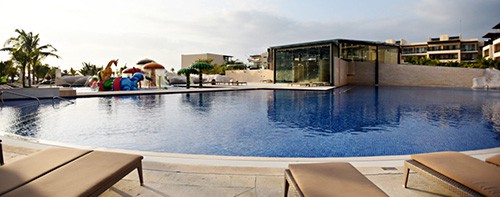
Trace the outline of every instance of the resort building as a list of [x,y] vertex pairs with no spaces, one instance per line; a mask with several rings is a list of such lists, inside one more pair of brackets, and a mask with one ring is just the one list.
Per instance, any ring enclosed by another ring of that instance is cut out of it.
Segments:
[[429,38],[427,42],[408,43],[403,39],[397,43],[392,40],[385,41],[389,43],[399,44],[401,48],[401,57],[403,61],[413,57],[427,57],[431,59],[436,59],[442,62],[456,61],[457,62],[467,62],[472,61],[481,55],[479,50],[483,43],[477,39],[462,39],[461,34],[457,36],[450,36],[445,34],[435,38]]
[[482,53],[483,57],[488,58],[486,59],[500,60],[500,23],[499,23],[492,28],[497,30],[495,31],[497,32],[490,32],[483,36],[483,38],[487,38],[489,39],[485,42],[485,46],[482,49]]
[[211,59],[213,60],[212,64],[222,65],[228,63],[226,62],[230,61],[233,56],[216,54],[208,53],[203,53],[201,54],[182,54],[181,57],[181,68],[187,68],[191,66],[191,64],[195,62],[200,59]]
[[[369,84],[378,84],[378,70],[379,63],[398,64],[400,59],[399,54],[399,46],[383,42],[379,42],[339,39],[328,40],[295,44],[270,47],[268,50],[269,56],[269,67],[274,71],[273,81],[280,83],[314,83],[337,86],[341,86],[347,84],[354,75],[368,81]],[[355,69],[354,63],[360,62],[364,65],[363,69]],[[368,70],[372,72],[364,72]]]
[[252,69],[269,69],[268,60],[268,54],[266,51],[265,53],[254,55],[249,55],[251,56],[247,59],[249,62],[249,68]]

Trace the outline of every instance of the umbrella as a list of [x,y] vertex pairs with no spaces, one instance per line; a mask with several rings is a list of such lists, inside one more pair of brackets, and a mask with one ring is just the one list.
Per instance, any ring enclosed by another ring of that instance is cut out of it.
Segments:
[[140,61],[136,63],[139,65],[143,65],[149,63],[154,62],[154,60],[149,59],[145,58],[147,59],[140,60]]
[[188,90],[190,87],[190,74],[196,74],[199,72],[196,69],[192,68],[182,68],[176,73],[180,75],[183,74],[186,76],[186,86]]
[[124,70],[123,69],[123,73],[133,74],[137,72],[141,72],[143,71],[139,68],[131,67],[133,68],[128,68]]
[[[161,65],[155,62],[152,62],[145,64],[143,68],[143,69],[147,69],[152,70],[151,75],[151,76],[153,79],[152,83],[154,84],[152,85],[156,85],[156,79],[155,70],[158,69],[165,69],[164,66]],[[161,81],[160,82],[158,88],[161,89]],[[160,79],[161,80],[161,77]]]
[[143,68],[144,69],[149,69],[153,70],[158,69],[165,69],[165,67],[160,64],[159,64],[155,62],[152,62],[145,64]]

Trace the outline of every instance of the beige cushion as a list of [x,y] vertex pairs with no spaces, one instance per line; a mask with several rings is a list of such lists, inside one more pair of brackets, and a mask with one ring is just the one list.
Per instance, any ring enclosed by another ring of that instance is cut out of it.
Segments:
[[498,166],[500,166],[500,154],[499,154],[492,156],[486,159],[486,162],[497,165]]
[[103,188],[104,184],[114,181],[120,180],[124,176],[134,169],[142,161],[142,156],[128,154],[94,151],[50,173],[31,182],[8,193],[4,196],[49,196],[53,197],[62,196],[84,196],[97,195],[96,191]]
[[290,164],[289,168],[298,186],[305,196],[310,197],[318,197],[327,196],[331,197],[336,196],[387,196],[384,192],[371,182],[349,163],[319,163],[315,164]]
[[81,156],[92,151],[89,150],[85,150],[65,148],[50,148],[35,153],[11,163],[8,163],[0,167],[0,195],[1,195],[32,180],[49,172]]
[[431,153],[412,155],[411,158],[424,165],[458,182],[486,196],[500,196],[500,168],[490,164],[488,164],[480,160],[464,154],[456,152],[439,152],[435,153]]

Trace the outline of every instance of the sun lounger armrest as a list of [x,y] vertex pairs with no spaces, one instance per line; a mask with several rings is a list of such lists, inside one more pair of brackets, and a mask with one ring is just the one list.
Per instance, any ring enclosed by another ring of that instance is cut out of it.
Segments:
[[410,170],[414,171],[427,178],[438,184],[443,187],[461,196],[483,196],[475,191],[463,185],[444,175],[414,160],[406,160],[404,163],[405,172],[403,185],[406,189],[407,187],[409,175]]

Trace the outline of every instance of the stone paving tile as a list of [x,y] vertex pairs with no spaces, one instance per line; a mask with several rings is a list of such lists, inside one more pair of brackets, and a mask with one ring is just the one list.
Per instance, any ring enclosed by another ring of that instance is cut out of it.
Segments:
[[[262,196],[281,196],[283,191],[284,182],[283,169],[275,168],[258,168],[238,167],[206,166],[185,165],[164,163],[144,162],[143,169],[145,185],[140,187],[137,170],[133,171],[112,187],[101,195],[106,197],[123,196],[229,196],[247,197]],[[384,170],[379,167],[362,167],[357,169],[390,196],[457,196],[448,190],[423,177],[416,173],[411,173],[407,189],[402,187],[403,179],[403,168],[399,167],[391,170]],[[3,145],[6,164],[39,150]],[[296,196],[292,187],[289,192],[289,196]]]
[[440,196],[455,196],[457,195],[448,190],[423,177],[416,173],[411,173],[409,179],[408,188],[404,188],[403,185],[404,176],[402,172],[399,174],[390,173],[388,174],[366,175],[366,177],[380,188],[390,196],[433,196],[431,197]]
[[283,195],[284,185],[284,177],[283,175],[281,176],[257,176],[256,179],[256,183],[255,192],[257,196],[281,196]]
[[238,187],[227,187],[205,186],[181,185],[175,185],[159,183],[146,183],[145,186],[138,186],[137,183],[132,183],[135,181],[122,180],[116,184],[110,189],[101,195],[102,197],[135,196],[164,196],[173,197],[180,196],[178,197],[193,196],[215,196],[226,197],[240,196],[244,193],[250,190],[253,190],[253,188]]

